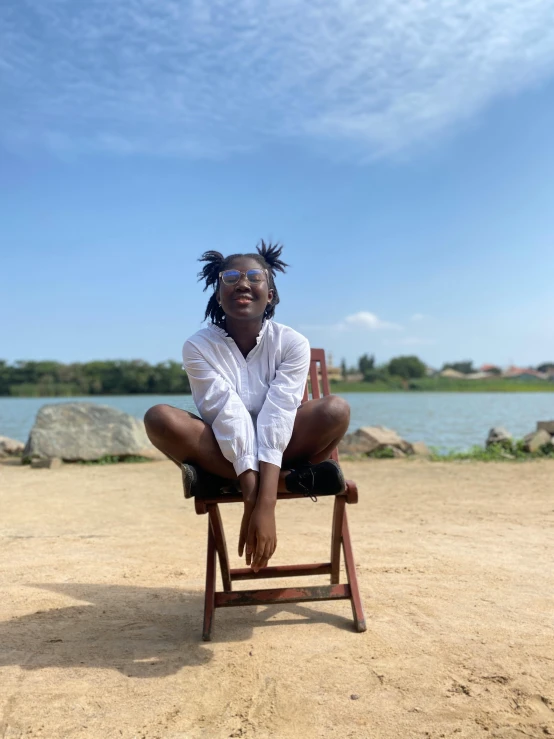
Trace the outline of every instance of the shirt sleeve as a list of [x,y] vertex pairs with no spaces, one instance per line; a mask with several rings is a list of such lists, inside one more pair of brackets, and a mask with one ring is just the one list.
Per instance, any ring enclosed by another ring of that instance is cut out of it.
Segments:
[[183,348],[183,366],[188,375],[194,401],[203,420],[210,425],[224,457],[232,463],[237,476],[248,469],[259,470],[256,434],[252,418],[238,394],[229,383],[205,358],[195,345],[187,341]]
[[306,338],[297,334],[288,346],[283,359],[270,386],[265,400],[257,419],[258,451],[258,458],[260,462],[268,462],[281,467],[283,453],[288,445],[292,434],[297,410],[302,400],[310,362],[310,347]]

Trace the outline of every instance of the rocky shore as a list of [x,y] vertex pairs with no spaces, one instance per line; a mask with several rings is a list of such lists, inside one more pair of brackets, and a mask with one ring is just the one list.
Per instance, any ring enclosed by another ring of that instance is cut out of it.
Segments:
[[[0,458],[18,458],[34,467],[53,468],[67,462],[84,462],[140,460],[160,460],[165,458],[149,441],[142,420],[109,406],[81,402],[44,405],[40,410],[26,443],[0,436]],[[422,441],[413,441],[402,438],[396,431],[382,426],[365,426],[346,435],[339,445],[340,455],[356,458],[397,459],[409,457],[436,458],[441,456]],[[520,439],[516,439],[503,427],[492,427],[481,451],[488,450],[499,458],[521,458],[525,456],[554,456],[554,420],[537,422],[536,429]]]

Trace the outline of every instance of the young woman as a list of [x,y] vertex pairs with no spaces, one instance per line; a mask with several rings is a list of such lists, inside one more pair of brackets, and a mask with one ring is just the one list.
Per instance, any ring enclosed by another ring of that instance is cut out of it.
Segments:
[[272,321],[279,298],[274,278],[277,271],[284,272],[287,265],[280,259],[282,247],[262,242],[255,253],[226,256],[210,250],[200,258],[205,264],[199,275],[205,282],[205,289],[213,288],[204,316],[212,322],[188,339],[183,348],[183,365],[188,375],[194,400],[201,417],[167,405],[157,405],[147,411],[145,418],[146,430],[153,444],[182,467],[186,494],[193,494],[195,485],[218,488],[233,481],[240,487],[245,504],[238,549],[241,557],[246,545],[246,563],[256,571],[266,566],[277,546],[275,515],[277,492],[338,493],[345,487],[340,467],[327,457],[348,429],[350,410],[346,401],[334,395],[301,404],[310,361],[310,349],[307,339],[292,329]]

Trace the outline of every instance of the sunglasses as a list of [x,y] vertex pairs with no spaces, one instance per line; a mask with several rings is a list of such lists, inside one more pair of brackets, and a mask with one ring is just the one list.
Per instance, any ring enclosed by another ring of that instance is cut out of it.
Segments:
[[242,276],[245,276],[250,284],[261,284],[267,277],[267,270],[259,268],[261,269],[250,269],[245,272],[233,269],[226,270],[219,273],[220,280],[226,285],[236,285],[240,280]]

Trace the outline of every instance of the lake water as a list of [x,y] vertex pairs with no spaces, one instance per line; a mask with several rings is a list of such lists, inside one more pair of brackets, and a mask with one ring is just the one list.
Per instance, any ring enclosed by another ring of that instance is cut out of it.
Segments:
[[[402,437],[412,441],[423,440],[429,445],[445,449],[466,449],[475,444],[483,445],[490,428],[499,425],[504,426],[517,438],[535,429],[537,420],[554,420],[554,393],[415,393],[343,393],[351,406],[351,431],[365,425],[382,425],[396,430]],[[26,441],[38,410],[43,404],[73,401],[93,402],[112,406],[141,418],[149,407],[158,403],[165,403],[188,410],[196,411],[191,396],[173,396],[134,395],[130,396],[118,396],[71,398],[0,398],[0,435]]]

